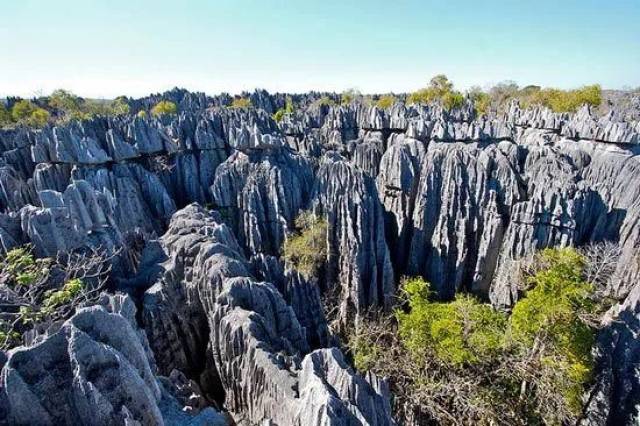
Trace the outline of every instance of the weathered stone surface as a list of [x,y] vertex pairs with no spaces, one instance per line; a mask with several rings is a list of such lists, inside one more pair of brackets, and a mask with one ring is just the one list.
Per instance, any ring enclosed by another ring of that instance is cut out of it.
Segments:
[[11,424],[130,424],[135,421],[145,425],[180,424],[226,424],[218,413],[209,408],[201,412],[184,413],[180,404],[173,393],[161,386],[154,374],[155,367],[145,334],[136,328],[135,305],[128,296],[104,294],[98,305],[81,309],[56,332],[41,339],[31,347],[20,347],[10,351],[1,373],[0,392],[3,403],[0,412],[3,420]]
[[[174,215],[168,231],[161,240],[169,261],[160,281],[146,293],[143,317],[161,371],[182,362],[193,371],[194,367],[185,352],[185,347],[194,347],[206,353],[210,344],[216,385],[224,388],[224,403],[240,424],[254,424],[264,421],[271,421],[277,424],[308,424],[310,412],[305,408],[310,397],[317,403],[316,424],[347,424],[336,414],[349,412],[370,424],[391,424],[386,395],[382,395],[361,377],[351,372],[338,357],[336,366],[328,360],[326,366],[315,365],[311,372],[300,366],[316,352],[306,355],[310,349],[305,329],[298,320],[295,309],[289,305],[276,286],[268,282],[258,282],[252,276],[250,266],[240,253],[240,249],[228,227],[197,205],[191,205]],[[319,306],[319,293],[303,289],[300,283],[293,282],[287,289],[289,300],[299,304],[302,293],[314,306]],[[361,407],[351,395],[359,395],[370,403]],[[300,381],[299,377],[306,377],[311,374],[320,375],[323,379]],[[194,331],[208,329],[208,342]],[[187,345],[171,345],[172,340],[188,339]],[[263,266],[261,270],[275,276],[274,267]],[[193,327],[203,320],[207,322],[207,327]],[[318,319],[306,318],[307,324],[313,324]],[[175,279],[169,283],[168,275]],[[192,315],[188,321],[185,314]]]
[[246,153],[238,151],[234,154],[217,169],[214,182],[211,188],[214,204],[224,210],[237,231],[240,241],[247,249],[249,253],[277,254],[301,209],[308,205],[313,179],[312,167],[308,160],[286,148]]
[[378,197],[374,180],[358,168],[339,158],[333,158],[326,156],[318,170],[313,195],[312,207],[315,212],[326,218],[329,230],[327,267],[329,283],[338,283],[342,286],[341,309],[341,318],[345,320],[349,317],[372,305],[389,306],[394,289],[393,275],[388,248],[384,236],[384,224],[383,209]]

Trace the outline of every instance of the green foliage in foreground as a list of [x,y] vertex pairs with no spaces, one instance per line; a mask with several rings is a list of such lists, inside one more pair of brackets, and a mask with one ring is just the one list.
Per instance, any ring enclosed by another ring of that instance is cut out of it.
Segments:
[[9,279],[8,283],[18,286],[29,286],[36,282],[38,274],[38,266],[34,257],[29,247],[19,247],[11,250],[7,253],[3,263],[2,268],[7,274]]
[[177,108],[176,104],[170,101],[163,100],[159,102],[151,109],[151,113],[156,116],[172,114],[177,114]]
[[45,293],[45,298],[43,302],[43,307],[42,311],[44,314],[51,313],[55,308],[70,302],[81,293],[85,286],[83,281],[77,278],[75,278],[65,283],[61,290]]
[[602,307],[593,300],[593,286],[584,280],[586,259],[572,248],[542,250],[537,257],[535,270],[528,276],[525,296],[517,302],[509,316],[467,295],[460,295],[451,302],[434,301],[427,282],[419,278],[404,280],[403,289],[407,303],[391,317],[363,325],[349,341],[356,368],[375,372],[390,377],[397,399],[395,410],[399,412],[411,411],[426,419],[435,419],[442,423],[449,423],[447,413],[463,422],[482,424],[558,424],[575,422],[581,411],[581,397],[591,379],[594,365],[591,351],[597,331],[589,319],[602,312]]
[[286,263],[290,265],[307,278],[315,277],[325,261],[327,252],[326,244],[327,234],[327,224],[325,220],[316,217],[308,212],[303,212],[296,219],[295,224],[297,231],[286,239],[282,249],[282,256]]
[[410,311],[406,313],[402,311],[397,312],[400,337],[413,357],[435,356],[444,363],[455,365],[480,362],[496,355],[504,344],[506,324],[506,317],[501,313],[494,310],[491,306],[479,302],[473,297],[466,295],[458,296],[453,302],[432,302],[428,285],[424,280],[413,278],[405,283],[404,290],[408,296]]

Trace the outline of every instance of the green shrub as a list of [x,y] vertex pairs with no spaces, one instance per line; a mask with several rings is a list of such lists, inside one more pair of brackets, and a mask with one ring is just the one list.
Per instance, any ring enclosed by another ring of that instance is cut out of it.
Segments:
[[47,293],[42,305],[43,307],[43,313],[47,314],[53,311],[57,307],[70,302],[81,293],[85,286],[82,280],[76,278],[66,282],[61,290],[59,290]]
[[36,108],[30,115],[25,122],[28,126],[39,128],[43,127],[49,122],[50,116],[49,112],[42,108]]
[[24,121],[31,116],[32,112],[35,112],[36,107],[33,103],[27,100],[20,100],[14,104],[11,113],[13,121],[18,122]]
[[514,82],[508,82],[497,85],[491,89],[489,93],[492,103],[498,111],[504,112],[511,100],[515,99],[519,102],[521,107],[526,108],[535,105],[542,105],[558,113],[567,112],[574,112],[583,105],[599,106],[602,102],[602,91],[599,85],[590,85],[571,90],[564,90],[553,88],[541,88],[540,86],[532,85],[520,88]]
[[453,90],[453,83],[451,83],[445,75],[440,74],[432,78],[428,87],[420,89],[410,94],[406,101],[410,104],[421,103],[425,104],[436,101],[441,103],[446,110],[450,110],[461,107],[464,103],[464,97],[460,92]]
[[234,98],[231,104],[231,108],[240,108],[244,109],[249,108],[252,106],[251,100],[249,98],[245,98],[239,97],[241,98]]
[[396,100],[395,96],[390,95],[386,95],[379,98],[376,103],[376,106],[381,109],[386,109],[391,107],[395,104]]
[[564,90],[548,88],[531,92],[526,99],[526,103],[535,104],[541,104],[551,109],[555,112],[574,112],[580,107],[585,104],[593,106],[599,106],[602,101],[601,89],[599,85],[593,85],[571,90]]
[[491,98],[489,94],[484,92],[478,87],[473,87],[469,92],[469,97],[473,104],[477,114],[480,115],[486,115],[490,112],[491,106]]
[[280,109],[274,113],[273,117],[276,122],[280,122],[284,117],[285,114],[292,114],[294,111],[293,102],[291,98],[292,97],[287,97],[286,100],[285,107]]
[[118,116],[130,114],[130,107],[126,100],[126,98],[122,97],[118,97],[110,103],[110,115]]
[[506,319],[502,314],[493,310],[490,305],[482,304],[472,297],[463,295],[459,296],[452,302],[431,302],[428,283],[417,277],[405,282],[403,287],[408,297],[410,309],[408,313],[397,311],[400,336],[404,344],[414,357],[435,356],[443,363],[458,366],[468,363],[474,363],[486,360],[488,357],[495,356],[503,344]]
[[462,107],[464,104],[464,95],[457,91],[451,91],[444,94],[441,99],[443,107],[447,110],[450,111],[454,109]]
[[173,114],[177,114],[177,108],[176,104],[170,101],[163,100],[159,102],[151,109],[151,113],[156,116]]
[[285,240],[282,250],[282,256],[286,263],[294,268],[307,278],[315,277],[326,260],[326,253],[327,225],[326,221],[316,217],[308,212],[303,212],[295,219],[296,232]]
[[52,108],[63,112],[68,115],[81,112],[83,101],[81,98],[75,95],[70,92],[63,89],[58,89],[53,92],[49,97],[48,105]]
[[12,123],[12,119],[11,114],[2,101],[0,101],[0,127],[8,126]]
[[281,122],[284,117],[285,113],[285,109],[281,108],[273,114],[273,117],[276,122]]
[[540,355],[541,364],[548,369],[567,372],[562,378],[542,377],[541,380],[549,380],[555,389],[563,395],[570,410],[577,414],[581,407],[580,399],[585,385],[591,378],[591,374],[594,365],[591,351],[595,338],[595,330],[581,319],[582,316],[593,314],[598,308],[591,296],[594,290],[592,285],[584,280],[585,259],[572,248],[543,250],[540,255],[540,260],[545,268],[530,278],[532,287],[514,307],[510,320],[512,339],[523,353],[530,353],[537,345],[545,348]]
[[433,420],[446,424],[452,415],[463,424],[574,424],[581,413],[582,395],[589,385],[594,367],[592,351],[596,333],[595,323],[606,307],[594,299],[594,287],[585,280],[586,259],[573,248],[543,250],[537,255],[531,267],[522,270],[527,282],[524,296],[514,306],[510,315],[503,314],[467,295],[459,295],[451,303],[434,300],[427,283],[419,277],[405,280],[402,286],[405,296],[403,307],[395,312],[393,324],[384,318],[362,322],[348,342],[356,369],[370,369],[380,375],[389,377],[392,390],[398,399],[394,407],[400,417],[409,412],[428,423]]
[[3,270],[9,273],[10,281],[19,286],[29,286],[33,284],[38,277],[38,270],[37,263],[29,247],[19,247],[11,250],[7,253],[3,263]]

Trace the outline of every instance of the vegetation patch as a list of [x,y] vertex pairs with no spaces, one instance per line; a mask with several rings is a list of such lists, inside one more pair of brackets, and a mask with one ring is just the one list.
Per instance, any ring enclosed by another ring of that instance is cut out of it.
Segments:
[[0,287],[4,296],[5,313],[0,321],[0,348],[5,350],[22,344],[22,334],[30,330],[42,333],[54,323],[68,319],[75,311],[76,307],[96,303],[101,291],[105,289],[111,269],[111,260],[117,253],[110,254],[98,252],[79,254],[72,253],[61,255],[56,259],[46,258],[39,259],[35,258],[29,246],[11,249],[0,261]]
[[163,100],[159,102],[151,109],[151,113],[156,116],[167,115],[172,114],[176,114],[178,110],[176,104],[170,101]]
[[317,277],[326,260],[327,252],[327,224],[325,220],[317,217],[309,212],[303,212],[296,218],[295,223],[296,230],[292,235],[288,236],[282,248],[282,257],[287,265],[291,266],[307,278]]
[[515,305],[510,315],[500,312],[468,295],[461,295],[451,302],[436,301],[427,282],[419,278],[405,279],[402,286],[403,296],[401,306],[391,315],[377,314],[362,323],[348,341],[356,368],[389,377],[396,399],[394,406],[398,419],[417,419],[421,422],[437,422],[443,424],[573,424],[580,414],[581,397],[591,380],[594,364],[591,351],[597,329],[597,319],[606,307],[594,297],[594,285],[585,279],[592,268],[588,264],[589,259],[574,249],[546,249],[535,257],[535,266],[526,272],[522,298]]
[[245,98],[239,97],[241,98],[234,98],[230,106],[232,108],[236,108],[243,109],[250,108],[252,105],[251,101],[249,98]]
[[454,90],[453,82],[452,84],[445,75],[441,74],[432,78],[428,87],[419,90],[409,95],[407,101],[409,104],[420,103],[425,104],[433,102],[438,102],[447,110],[451,110],[463,106],[464,102],[464,96],[461,92]]

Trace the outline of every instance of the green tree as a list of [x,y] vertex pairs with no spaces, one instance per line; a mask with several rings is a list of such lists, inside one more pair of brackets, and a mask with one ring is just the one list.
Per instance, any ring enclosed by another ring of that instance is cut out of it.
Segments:
[[69,116],[76,114],[80,114],[83,101],[81,98],[66,90],[62,89],[57,89],[49,97],[48,105],[52,108],[60,111]]
[[450,111],[454,109],[462,107],[464,104],[464,95],[457,91],[449,91],[443,95],[441,99],[443,107],[447,110]]
[[407,100],[408,104],[421,103],[425,104],[436,101],[440,102],[445,109],[449,110],[461,107],[464,103],[464,96],[459,92],[454,90],[453,85],[444,74],[440,74],[432,78],[428,87],[416,91],[409,95]]
[[248,98],[238,97],[240,98],[234,98],[231,104],[231,108],[246,109],[251,107],[252,105],[251,100]]
[[395,104],[396,100],[396,98],[392,95],[384,95],[379,98],[376,103],[376,106],[381,109],[385,109],[390,108]]
[[593,285],[586,281],[587,259],[573,248],[543,250],[523,272],[525,279],[524,295],[514,306],[510,316],[503,314],[467,295],[459,295],[451,302],[436,301],[426,282],[420,278],[406,279],[403,284],[404,302],[394,316],[361,323],[348,341],[356,368],[370,369],[378,374],[389,377],[397,401],[394,407],[400,418],[408,412],[425,423],[433,422],[448,423],[452,417],[464,424],[574,424],[580,414],[583,394],[590,382],[594,366],[592,351],[596,333],[596,325],[606,306],[595,299]]
[[585,258],[572,248],[564,249],[547,249],[540,253],[540,261],[544,268],[530,278],[531,289],[526,292],[526,297],[517,302],[510,318],[511,334],[513,342],[522,355],[537,361],[540,368],[539,373],[529,380],[539,387],[550,387],[561,394],[567,407],[559,407],[577,415],[582,405],[580,399],[586,384],[590,379],[594,364],[591,351],[595,338],[595,327],[582,319],[598,312],[598,306],[591,297],[594,291],[593,286],[584,280]]
[[49,122],[50,116],[49,112],[42,108],[36,108],[25,121],[28,126],[39,128],[43,127]]
[[341,104],[343,105],[347,105],[351,103],[353,101],[362,97],[361,93],[355,89],[348,89],[342,93],[341,96]]
[[30,117],[33,111],[35,111],[36,107],[31,101],[25,100],[20,100],[14,104],[11,113],[13,121],[20,122],[25,120]]
[[151,113],[156,116],[173,114],[177,114],[177,108],[176,104],[170,101],[163,100],[159,102],[151,109]]
[[130,107],[125,97],[119,97],[111,102],[110,109],[112,115],[117,116],[126,115],[130,113]]
[[484,92],[481,88],[477,87],[472,87],[468,93],[470,100],[472,101],[477,114],[480,115],[486,115],[490,112],[491,106],[491,98],[489,94]]
[[334,100],[327,96],[324,96],[319,99],[315,101],[315,104],[319,106],[332,106],[336,105],[336,102]]
[[286,114],[292,114],[294,111],[293,101],[291,97],[287,96],[286,99],[285,103],[285,107],[280,109],[274,113],[273,117],[276,122],[281,122],[285,115]]
[[8,126],[8,125],[12,123],[12,119],[11,114],[6,107],[2,101],[0,101],[0,127]]
[[502,314],[492,309],[490,305],[482,304],[472,297],[463,295],[459,296],[452,302],[432,302],[428,284],[420,278],[414,278],[406,281],[403,287],[408,297],[409,313],[399,310],[397,314],[400,335],[405,346],[415,357],[434,356],[444,363],[454,365],[479,362],[496,355],[503,343],[506,319]]

